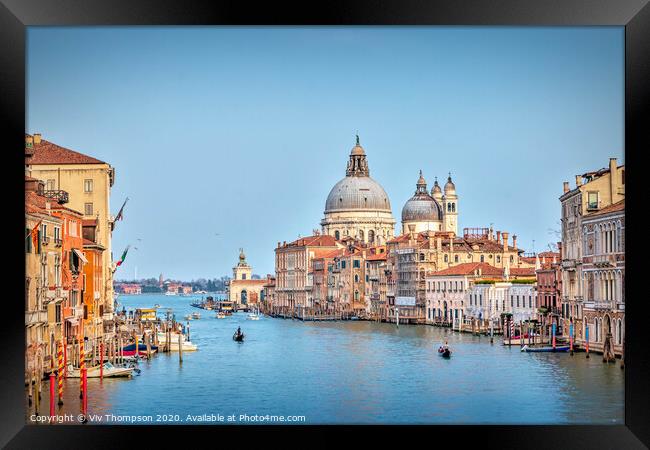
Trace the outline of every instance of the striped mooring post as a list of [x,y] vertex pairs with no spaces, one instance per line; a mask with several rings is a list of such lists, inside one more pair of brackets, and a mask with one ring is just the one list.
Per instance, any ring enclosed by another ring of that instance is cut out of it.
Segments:
[[[80,394],[79,398],[83,400],[84,386],[84,381],[83,377],[85,369],[85,360],[84,347],[84,343],[83,339],[80,339],[79,344],[79,360],[80,368],[79,372],[80,378]],[[83,404],[82,407],[83,409]]]
[[60,340],[57,352],[58,366],[58,375],[57,379],[58,387],[58,404],[59,406],[63,405],[63,384],[64,370],[63,347],[63,342]]

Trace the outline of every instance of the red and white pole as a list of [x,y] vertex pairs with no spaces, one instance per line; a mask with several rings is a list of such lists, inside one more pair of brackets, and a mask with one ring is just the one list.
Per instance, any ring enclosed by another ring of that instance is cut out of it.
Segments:
[[54,417],[55,413],[55,378],[54,371],[52,371],[51,370],[49,379],[50,381],[50,417]]
[[103,341],[101,342],[100,343],[100,382],[104,381],[103,380],[103,372],[104,352],[104,345]]

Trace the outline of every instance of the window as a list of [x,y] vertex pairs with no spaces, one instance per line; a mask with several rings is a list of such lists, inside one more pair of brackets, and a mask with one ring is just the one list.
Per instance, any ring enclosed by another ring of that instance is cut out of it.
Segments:
[[500,263],[501,261],[501,257],[497,255],[496,260],[497,263]]
[[84,192],[87,193],[93,192],[93,180],[91,179],[87,179],[85,180],[84,181]]
[[598,207],[598,192],[588,192],[588,201],[587,208],[590,209],[597,209]]
[[484,255],[481,255],[480,258],[480,262],[483,263],[484,261]]
[[84,214],[87,215],[92,215],[93,213],[93,203],[85,203],[84,206]]
[[32,238],[31,229],[32,228],[26,227],[25,231],[27,236],[25,240],[25,252],[27,253],[31,253],[32,251]]
[[354,279],[355,283],[358,283],[359,281],[359,275],[357,274],[355,274]]
[[336,240],[340,240],[340,233],[337,229],[335,232],[335,238]]
[[454,260],[454,262],[458,263],[459,261],[459,256],[457,255],[455,255]]
[[346,267],[346,261],[341,261],[341,268],[345,269]]
[[242,280],[246,280],[246,273],[242,273]]
[[46,183],[46,190],[55,190],[55,180],[53,179],[48,179]]
[[360,268],[360,260],[355,260],[357,259],[353,260],[353,267],[356,268]]
[[518,308],[520,305],[519,299],[519,295],[516,296],[517,302],[516,300],[517,306]]
[[444,256],[444,262],[448,262],[448,256],[446,253]]

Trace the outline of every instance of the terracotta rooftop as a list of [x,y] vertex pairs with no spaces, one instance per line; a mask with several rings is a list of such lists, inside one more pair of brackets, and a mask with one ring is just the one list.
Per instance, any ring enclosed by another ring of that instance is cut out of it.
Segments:
[[598,211],[585,215],[585,218],[589,218],[606,214],[614,212],[625,211],[625,199],[618,202],[603,208]]
[[473,275],[479,268],[481,272],[481,276],[498,276],[503,275],[503,270],[490,265],[486,263],[475,262],[473,263],[464,263],[432,273],[433,276],[468,275]]
[[262,285],[267,283],[268,280],[266,278],[264,279],[259,279],[239,280],[231,280],[231,284],[234,283],[243,284],[247,284],[251,285],[260,284]]
[[315,246],[327,246],[332,247],[336,246],[336,241],[334,237],[327,235],[316,235],[300,238],[281,247],[282,248],[286,247]]
[[534,267],[530,268],[510,268],[509,271],[511,276],[527,276],[534,277],[535,275],[535,271]]
[[[92,157],[66,148],[45,140],[43,138],[39,144],[33,144],[33,155],[28,163],[31,165],[62,164],[107,164],[104,162]],[[32,136],[27,133],[25,137]]]
[[56,200],[45,197],[39,195],[35,192],[31,191],[27,191],[25,194],[25,202],[26,208],[30,207],[42,210],[43,212],[47,211],[46,203],[50,202],[50,210],[66,211],[73,213],[77,215],[82,216],[80,212],[66,207],[58,203]]

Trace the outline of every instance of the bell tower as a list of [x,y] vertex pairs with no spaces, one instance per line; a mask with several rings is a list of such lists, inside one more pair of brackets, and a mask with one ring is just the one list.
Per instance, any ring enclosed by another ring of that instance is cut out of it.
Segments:
[[458,198],[455,187],[451,177],[451,173],[450,173],[444,188],[444,194],[442,198],[443,214],[443,231],[450,232],[454,232],[455,235],[458,235]]
[[246,261],[244,252],[242,247],[240,250],[239,261],[237,266],[233,267],[233,280],[250,280],[252,273],[252,268]]

